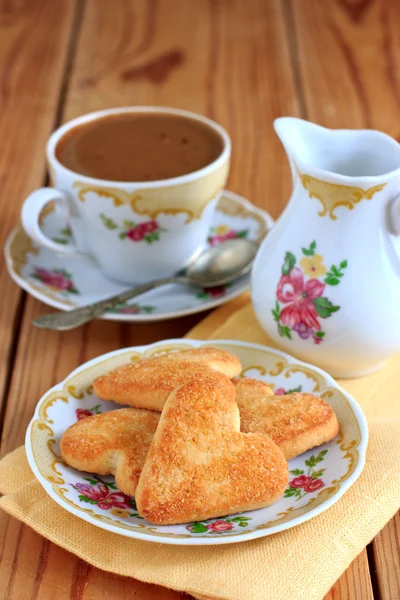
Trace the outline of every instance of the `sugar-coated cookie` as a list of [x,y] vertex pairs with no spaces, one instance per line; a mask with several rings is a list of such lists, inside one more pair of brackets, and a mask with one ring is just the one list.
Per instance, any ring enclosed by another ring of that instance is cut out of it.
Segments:
[[181,523],[221,516],[268,506],[278,499],[283,493],[288,481],[288,466],[283,454],[269,437],[261,434],[244,434],[239,431],[240,422],[234,385],[226,378],[211,380],[204,379],[188,382],[171,393],[165,404],[142,471],[136,493],[136,502],[140,514],[153,523],[163,525]]
[[240,373],[241,368],[240,361],[233,355],[225,351],[210,347],[204,347],[196,349],[180,351],[123,365],[97,378],[93,383],[94,391],[99,398],[105,400],[112,400],[118,403],[161,412],[165,401],[172,391],[192,379],[210,377],[213,372],[221,373],[230,378]]
[[220,372],[230,378],[236,377],[241,371],[241,364],[238,358],[230,352],[213,347],[204,346],[202,347],[170,353],[168,357],[173,360],[183,360],[202,364]]
[[335,437],[340,429],[335,413],[329,404],[317,396],[309,393],[293,393],[279,396],[275,396],[268,385],[256,379],[244,378],[233,380],[237,393],[236,399],[239,407],[241,422],[241,431],[248,433],[263,433],[268,435],[279,447],[288,460],[314,447],[329,441]]
[[114,474],[118,488],[126,494],[134,496],[141,471],[153,436],[156,430],[160,414],[151,411],[121,408],[116,410],[88,417],[73,424],[64,432],[60,443],[61,453],[65,462],[76,469],[101,475]]

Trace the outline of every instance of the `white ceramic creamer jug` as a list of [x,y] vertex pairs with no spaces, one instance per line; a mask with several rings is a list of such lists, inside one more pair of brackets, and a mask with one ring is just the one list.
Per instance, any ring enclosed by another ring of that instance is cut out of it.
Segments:
[[293,176],[293,194],[287,207],[259,250],[252,272],[252,298],[257,318],[267,334],[289,353],[321,367],[336,377],[360,376],[379,368],[390,355],[400,349],[400,238],[396,237],[400,232],[400,145],[388,135],[372,130],[330,130],[296,118],[285,117],[275,120],[275,129],[287,152]]

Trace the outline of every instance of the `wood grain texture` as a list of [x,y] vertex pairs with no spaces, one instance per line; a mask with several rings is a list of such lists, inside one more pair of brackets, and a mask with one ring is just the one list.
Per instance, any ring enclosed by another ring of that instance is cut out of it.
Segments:
[[289,9],[293,16],[297,44],[299,73],[305,104],[307,118],[327,127],[338,128],[373,128],[383,130],[398,139],[400,135],[400,81],[398,74],[400,63],[400,41],[394,24],[400,21],[400,3],[389,0],[336,0],[324,4],[316,0],[290,1]]
[[[202,0],[194,3],[186,0],[86,0],[68,87],[62,120],[97,109],[141,103],[182,107],[211,116],[227,128],[233,140],[233,157],[229,188],[245,195],[277,218],[291,193],[286,159],[272,128],[272,119],[283,114],[300,115],[332,127],[378,127],[400,138],[399,40],[397,30],[400,5],[390,0],[333,0],[329,3],[318,0],[250,0]],[[45,173],[42,148],[55,117],[74,4],[73,0],[24,0],[0,14],[0,92],[15,100],[18,88],[19,103],[9,103],[10,124],[2,117],[0,132],[12,141],[3,165],[8,194],[0,196],[3,221],[11,227],[17,220],[19,202],[27,192],[39,185]],[[30,319],[49,310],[32,298],[27,298],[8,398],[2,441],[2,454],[22,443],[25,430],[39,396],[78,365],[95,356],[120,347],[181,336],[204,315],[149,325],[132,325],[98,321],[76,331],[57,333],[32,329]],[[187,596],[106,573],[93,568],[1,513],[0,518],[0,596],[12,600],[116,599],[132,597],[142,600],[182,600]],[[382,600],[398,598],[398,524],[388,526],[373,544],[378,586]],[[369,600],[373,598],[366,551],[362,552],[324,600]],[[0,319],[3,340],[0,350],[7,358],[14,311],[7,307]],[[0,282],[11,300],[19,297],[12,283],[0,273]],[[27,135],[15,126],[25,118]],[[23,62],[18,47],[23,38],[25,51]],[[15,198],[14,203],[5,202],[4,198]],[[26,25],[34,17],[35,27]],[[19,18],[8,16],[17,10]],[[35,67],[27,74],[28,64]]]
[[[68,43],[74,18],[75,0],[58,0],[57,5],[51,0],[21,0],[17,2],[1,2],[0,7],[0,126],[1,151],[0,172],[0,210],[1,214],[0,245],[2,249],[8,235],[18,222],[21,204],[27,194],[44,183],[45,173],[45,162],[44,149],[46,140],[54,125],[60,88],[64,74]],[[0,269],[0,287],[2,294],[0,317],[0,412],[9,372],[22,293],[10,278],[3,260]]]
[[390,600],[400,598],[400,513],[397,514],[376,537],[373,542],[373,551],[379,595],[379,600]]
[[369,565],[366,551],[363,551],[354,561],[332,588],[329,593],[325,596],[324,600],[374,600],[374,598],[369,571]]

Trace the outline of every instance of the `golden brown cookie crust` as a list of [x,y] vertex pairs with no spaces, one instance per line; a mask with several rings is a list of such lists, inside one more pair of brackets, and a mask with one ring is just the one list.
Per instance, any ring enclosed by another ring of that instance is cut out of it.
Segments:
[[211,377],[211,373],[215,372],[220,373],[230,378],[238,374],[241,369],[240,361],[233,355],[225,351],[210,347],[204,347],[196,349],[181,351],[152,358],[139,360],[135,363],[130,363],[117,368],[96,379],[93,384],[96,395],[102,400],[112,400],[118,403],[161,412],[166,399],[173,390],[192,379]]
[[283,493],[288,481],[288,466],[282,453],[268,436],[257,434],[242,434],[239,430],[239,413],[235,398],[235,387],[226,377],[218,381],[194,380],[173,391],[166,402],[137,487],[136,500],[140,514],[153,523],[163,525],[206,519],[268,506],[278,499]]
[[248,378],[234,380],[237,392],[237,402],[239,407],[241,420],[241,431],[249,433],[263,433],[269,435],[280,448],[288,461],[289,460],[306,451],[329,441],[337,435],[339,428],[337,418],[331,406],[319,397],[308,393],[294,393],[281,396],[274,396],[270,387],[259,380]]
[[151,441],[156,430],[159,418],[159,414],[144,410],[126,409],[120,409],[88,417],[73,424],[65,431],[61,439],[60,445],[62,457],[66,463],[76,469],[101,475],[114,474],[118,488],[127,495],[134,496],[139,478]]

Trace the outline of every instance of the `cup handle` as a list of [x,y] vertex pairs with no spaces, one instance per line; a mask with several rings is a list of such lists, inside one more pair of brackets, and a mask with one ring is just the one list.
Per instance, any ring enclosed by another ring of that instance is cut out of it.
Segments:
[[78,251],[75,247],[67,246],[54,241],[43,234],[39,224],[40,213],[47,204],[53,201],[62,203],[68,210],[68,198],[66,194],[54,188],[44,187],[36,190],[27,197],[22,207],[21,216],[22,226],[29,237],[40,245],[45,247],[55,252],[82,258],[86,258],[86,255]]

